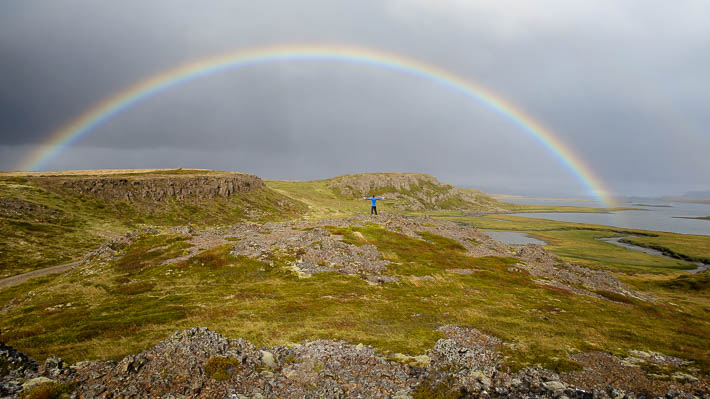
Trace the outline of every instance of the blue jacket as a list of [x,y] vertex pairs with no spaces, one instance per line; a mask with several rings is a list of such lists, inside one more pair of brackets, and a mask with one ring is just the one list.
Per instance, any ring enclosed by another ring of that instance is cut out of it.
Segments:
[[370,197],[371,198],[366,198],[364,199],[370,200],[373,207],[376,207],[376,201],[381,200],[382,200],[382,198]]

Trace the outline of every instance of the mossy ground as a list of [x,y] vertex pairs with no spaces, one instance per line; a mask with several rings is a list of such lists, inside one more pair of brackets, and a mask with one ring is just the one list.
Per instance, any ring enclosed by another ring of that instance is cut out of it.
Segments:
[[[187,260],[170,265],[161,262],[185,254],[188,237],[172,234],[144,235],[124,250],[124,257],[109,263],[89,263],[67,274],[43,277],[0,292],[0,339],[39,360],[56,354],[71,362],[90,359],[115,359],[147,348],[180,329],[203,325],[231,337],[243,337],[260,346],[326,338],[373,345],[383,351],[418,354],[430,349],[442,335],[435,329],[445,323],[473,327],[503,339],[507,365],[516,368],[536,363],[559,371],[579,367],[566,358],[566,354],[594,349],[623,355],[632,349],[656,351],[693,360],[706,372],[710,370],[710,298],[708,274],[690,276],[684,271],[696,266],[686,261],[650,256],[597,240],[603,237],[636,234],[634,238],[687,256],[708,257],[708,237],[666,234],[501,215],[473,217],[449,211],[432,214],[485,229],[527,232],[549,243],[548,249],[570,261],[611,272],[633,288],[658,299],[655,304],[601,294],[616,302],[576,294],[536,283],[530,275],[510,268],[517,261],[502,257],[469,258],[456,241],[423,232],[418,240],[374,226],[329,229],[351,244],[374,244],[392,264],[387,272],[400,278],[398,282],[374,286],[355,276],[327,272],[302,279],[283,266],[292,256],[281,253],[272,264],[229,254],[230,244],[207,250]],[[0,238],[3,273],[33,266],[38,258],[57,262],[75,258],[100,241],[102,234],[117,234],[141,225],[177,225],[189,222],[205,227],[248,219],[263,221],[305,217],[312,218],[347,216],[369,210],[367,201],[344,198],[327,187],[327,182],[267,182],[268,190],[227,201],[204,204],[167,203],[159,208],[143,203],[110,206],[94,199],[63,194],[19,178],[0,180],[0,195],[25,199],[60,211],[53,223],[30,220],[1,219],[11,230]],[[387,201],[378,207],[384,213],[396,211]],[[447,269],[471,269],[471,274],[450,273]]]
[[[284,195],[288,196],[306,204],[308,207],[308,211],[305,216],[309,219],[318,219],[330,217],[342,217],[349,216],[370,211],[370,202],[357,198],[350,198],[346,197],[329,187],[330,180],[322,180],[301,182],[297,181],[267,180],[265,182],[268,187]],[[394,203],[390,201],[379,201],[377,205],[378,211],[382,213],[391,213],[395,212]]]
[[[96,248],[107,239],[137,228],[149,226],[172,226],[192,224],[198,228],[219,225],[227,225],[246,220],[261,222],[291,219],[299,216],[306,211],[305,205],[268,189],[257,190],[233,195],[229,199],[220,197],[205,201],[181,201],[169,200],[158,203],[147,201],[106,201],[64,190],[45,179],[34,179],[18,177],[0,177],[0,197],[19,199],[39,206],[51,213],[52,218],[40,220],[31,211],[8,217],[0,217],[0,278],[77,260],[91,249]],[[171,171],[147,172],[164,174]]]
[[232,375],[240,370],[241,363],[240,363],[239,359],[222,357],[211,357],[205,366],[205,373],[217,381],[223,381],[229,379]]
[[[651,350],[695,360],[702,369],[710,368],[708,294],[706,290],[663,286],[669,280],[646,282],[646,292],[686,298],[681,302],[654,304],[634,300],[618,303],[576,294],[535,283],[530,275],[513,270],[514,259],[493,257],[469,258],[455,241],[431,234],[422,234],[422,239],[415,239],[374,226],[330,229],[352,244],[374,244],[393,263],[387,271],[401,280],[379,286],[370,284],[359,277],[327,272],[303,279],[283,267],[290,255],[283,254],[272,264],[229,254],[229,244],[208,250],[178,264],[162,265],[159,261],[179,255],[187,237],[165,234],[144,236],[125,249],[125,257],[109,263],[89,265],[63,276],[47,278],[0,292],[0,306],[11,305],[0,317],[3,326],[1,339],[36,358],[58,355],[72,361],[91,359],[113,359],[145,349],[179,329],[203,325],[231,337],[243,337],[258,345],[284,344],[320,338],[343,339],[349,342],[370,344],[382,350],[416,355],[430,348],[442,335],[435,329],[444,324],[470,326],[503,339],[507,365],[516,368],[536,363],[559,371],[579,367],[565,357],[570,353],[596,349],[620,354],[632,349]],[[473,270],[467,275],[447,272],[449,268]]]
[[58,399],[69,398],[71,393],[74,391],[76,383],[44,383],[38,385],[27,391],[23,392],[20,396],[21,399]]

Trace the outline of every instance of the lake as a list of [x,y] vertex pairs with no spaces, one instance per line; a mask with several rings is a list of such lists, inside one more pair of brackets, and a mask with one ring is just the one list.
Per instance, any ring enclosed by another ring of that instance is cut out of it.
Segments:
[[482,231],[486,234],[493,239],[507,244],[517,245],[528,244],[546,245],[547,243],[544,241],[531,237],[524,233],[517,232],[501,231]]
[[[643,206],[632,203],[618,205],[642,209],[638,210],[617,211],[608,213],[516,213],[515,216],[545,219],[568,222],[576,222],[588,224],[596,224],[623,228],[659,231],[685,234],[710,235],[710,220],[686,219],[694,217],[710,216],[710,204],[702,204],[675,202],[666,203],[655,201],[650,203],[645,201]],[[601,202],[591,201],[522,199],[509,200],[505,198],[504,202],[538,205],[600,206],[602,206]]]

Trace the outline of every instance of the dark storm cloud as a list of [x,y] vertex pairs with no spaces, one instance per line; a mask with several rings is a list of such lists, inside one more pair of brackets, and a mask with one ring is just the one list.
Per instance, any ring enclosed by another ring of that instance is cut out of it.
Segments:
[[[15,168],[23,153],[96,102],[127,85],[175,65],[227,51],[283,43],[342,43],[382,49],[440,66],[496,92],[558,134],[613,190],[641,194],[707,187],[710,105],[710,28],[704,19],[710,9],[704,2],[580,2],[574,1],[490,2],[404,0],[345,2],[322,1],[271,1],[247,2],[130,1],[107,3],[80,1],[2,2],[0,12],[0,169]],[[580,194],[584,189],[544,147],[495,113],[435,84],[388,71],[350,65],[307,62],[269,65],[222,73],[185,84],[146,100],[105,123],[50,164],[49,168],[203,167],[246,171],[273,178],[319,178],[345,173],[388,170],[428,172],[456,184],[506,190]]]

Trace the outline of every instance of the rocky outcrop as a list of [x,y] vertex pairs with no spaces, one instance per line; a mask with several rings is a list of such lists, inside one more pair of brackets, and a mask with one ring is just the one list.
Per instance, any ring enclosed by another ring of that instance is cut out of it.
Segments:
[[27,375],[33,375],[37,370],[37,364],[22,353],[9,346],[7,346],[0,341],[0,397],[4,397],[22,390],[22,379]]
[[[582,377],[588,374],[582,371],[560,375],[542,368],[529,368],[513,373],[502,367],[501,341],[474,329],[455,326],[444,326],[438,329],[445,337],[438,340],[432,349],[419,356],[410,356],[379,351],[371,346],[330,340],[315,340],[289,346],[258,347],[243,339],[229,339],[205,328],[194,328],[178,332],[144,352],[128,356],[117,362],[81,362],[68,367],[61,359],[50,357],[41,368],[27,368],[24,374],[0,375],[0,393],[14,398],[39,384],[73,391],[71,398],[132,398],[155,397],[216,398],[340,398],[348,397],[372,398],[452,397],[489,398],[579,398],[599,399],[655,397],[664,394],[668,398],[708,397],[708,381],[691,376],[694,381],[646,381],[640,385],[633,379],[617,384],[618,364],[606,362],[588,381]],[[597,367],[597,361],[585,361],[585,367]]]
[[214,199],[219,196],[227,198],[237,193],[247,192],[265,187],[264,182],[255,175],[235,173],[225,173],[212,175],[205,174],[199,175],[174,175],[162,176],[161,175],[117,177],[112,176],[67,178],[56,179],[51,183],[58,188],[106,200],[113,200],[134,201],[139,200],[162,201],[169,199],[181,200],[196,199]]
[[12,219],[22,219],[45,223],[58,223],[69,220],[69,217],[59,210],[18,198],[6,197],[0,197],[0,217]]
[[394,208],[414,210],[447,208],[445,209],[474,209],[480,211],[504,211],[498,202],[482,193],[471,190],[463,190],[441,182],[432,176],[424,174],[412,173],[371,173],[340,176],[332,179],[327,186],[346,198],[359,198],[365,196],[375,195],[388,200],[398,200],[394,204]]
[[[471,225],[455,223],[425,216],[407,216],[391,214],[374,217],[363,215],[334,219],[324,219],[313,221],[269,222],[262,225],[251,223],[239,223],[227,229],[220,229],[196,231],[188,227],[174,228],[173,232],[190,236],[191,249],[187,255],[163,262],[169,264],[185,260],[202,250],[235,241],[230,250],[232,255],[249,257],[273,264],[277,260],[288,263],[287,267],[301,278],[324,272],[334,272],[359,276],[371,283],[380,284],[398,281],[397,270],[372,243],[366,241],[359,231],[353,235],[364,240],[356,245],[343,241],[343,236],[330,232],[330,228],[362,227],[368,225],[377,225],[387,230],[419,240],[427,240],[421,233],[428,233],[456,241],[468,256],[477,257],[496,256],[519,259],[518,263],[507,271],[532,275],[537,283],[552,289],[561,289],[606,300],[625,301],[632,298],[653,302],[653,298],[630,289],[617,278],[606,271],[594,270],[564,261],[539,245],[508,245],[491,238]],[[123,245],[131,237],[124,237],[106,244],[85,258],[89,260],[121,256],[116,246]],[[450,268],[448,273],[471,274],[475,270]]]
[[437,198],[442,198],[455,187],[440,182],[435,178],[429,175],[413,173],[373,173],[371,174],[358,174],[341,176],[333,179],[329,186],[338,189],[343,196],[355,198],[363,195],[374,194],[373,191],[390,191],[395,190],[404,193],[423,192],[422,197]]
[[334,235],[327,230],[314,224],[285,222],[287,223],[267,223],[261,226],[253,224],[244,224],[236,226],[227,234],[238,239],[231,249],[231,254],[246,256],[273,263],[274,257],[280,254],[291,254],[295,260],[289,267],[301,277],[307,277],[316,273],[332,271],[345,274],[358,275],[370,282],[379,283],[396,281],[396,277],[384,275],[389,264],[374,245],[368,244],[358,246],[342,242],[342,236]]

